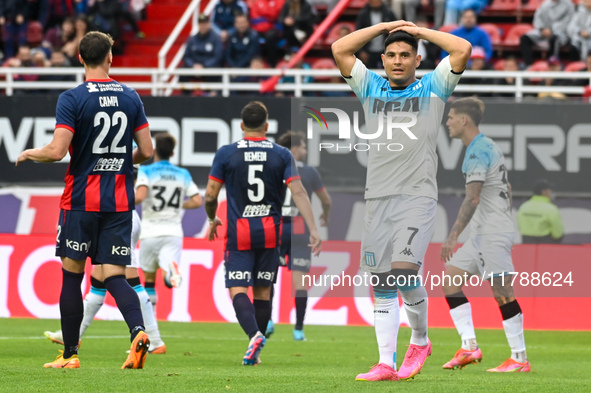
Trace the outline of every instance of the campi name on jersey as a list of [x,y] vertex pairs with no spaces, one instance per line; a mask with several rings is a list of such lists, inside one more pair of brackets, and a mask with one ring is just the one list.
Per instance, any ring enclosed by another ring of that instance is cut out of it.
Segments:
[[121,159],[116,158],[100,158],[92,171],[120,171],[126,159],[120,158]]
[[117,107],[119,106],[118,99],[116,96],[100,96],[99,99],[99,105],[102,107]]
[[243,214],[241,215],[244,217],[259,217],[268,216],[270,213],[271,209],[271,205],[247,205],[244,210]]

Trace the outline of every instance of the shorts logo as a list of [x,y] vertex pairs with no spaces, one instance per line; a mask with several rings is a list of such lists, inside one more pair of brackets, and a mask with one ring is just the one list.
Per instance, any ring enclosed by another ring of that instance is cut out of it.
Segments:
[[263,279],[262,280],[272,281],[274,277],[274,272],[263,272],[259,271],[257,275],[257,279],[259,280]]
[[232,272],[228,272],[228,280],[243,280],[250,281],[251,279],[251,272],[247,271],[230,271]]
[[127,256],[131,255],[131,249],[130,247],[120,246],[112,246],[112,255]]
[[414,256],[409,247],[407,247],[402,251],[401,250],[400,255],[413,256],[414,258]]
[[374,267],[376,266],[375,255],[373,252],[365,252],[365,262],[367,266]]
[[66,247],[76,251],[81,251],[88,252],[89,249],[91,244],[91,240],[87,243],[79,242],[81,243],[72,240],[66,239]]
[[311,263],[310,259],[302,258],[294,258],[292,264],[295,266],[307,267],[311,265]]

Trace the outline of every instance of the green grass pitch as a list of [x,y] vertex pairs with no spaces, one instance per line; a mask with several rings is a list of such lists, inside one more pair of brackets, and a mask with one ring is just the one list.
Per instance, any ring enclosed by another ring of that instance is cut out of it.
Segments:
[[[77,370],[44,369],[42,364],[54,359],[60,348],[42,336],[43,330],[58,330],[59,320],[0,319],[0,392],[252,392],[394,392],[591,392],[591,332],[526,331],[526,341],[533,372],[518,374],[490,374],[485,369],[495,367],[508,357],[509,353],[503,330],[477,330],[477,337],[484,356],[483,363],[452,371],[441,369],[442,364],[451,358],[460,345],[457,333],[451,329],[430,329],[430,335],[433,345],[433,354],[415,380],[395,382],[355,382],[356,374],[367,371],[378,358],[373,327],[348,327],[306,326],[307,342],[295,342],[291,337],[292,326],[277,324],[275,332],[261,353],[262,364],[255,367],[241,366],[241,359],[247,347],[247,340],[237,324],[160,322],[160,328],[168,349],[166,355],[148,355],[144,370],[120,370],[129,346],[125,323],[118,321],[95,321],[83,337],[80,354],[81,368]],[[409,328],[401,328],[399,337],[398,365],[402,361],[410,335]]]

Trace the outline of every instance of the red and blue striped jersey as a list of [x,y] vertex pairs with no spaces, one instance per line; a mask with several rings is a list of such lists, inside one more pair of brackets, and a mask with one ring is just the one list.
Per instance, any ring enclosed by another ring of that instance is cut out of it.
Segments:
[[58,100],[56,112],[56,128],[66,128],[74,134],[69,150],[70,162],[65,178],[65,186],[60,205],[61,209],[70,210],[105,212],[114,212],[129,211],[135,209],[133,163],[132,153],[133,147],[133,133],[148,126],[143,104],[135,90],[110,79],[88,81],[61,94]]
[[288,150],[264,138],[245,138],[233,144],[224,146],[216,152],[209,178],[219,182],[225,184],[227,197],[227,215],[226,250],[246,250],[278,247],[280,243],[281,210],[284,185],[299,177],[292,155]]

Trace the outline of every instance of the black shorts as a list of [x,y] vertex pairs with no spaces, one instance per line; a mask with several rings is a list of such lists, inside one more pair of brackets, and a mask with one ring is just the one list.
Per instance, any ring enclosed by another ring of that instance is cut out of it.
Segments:
[[261,249],[238,251],[226,251],[224,255],[225,257],[225,278],[226,288],[257,286],[269,287],[273,284],[279,262],[279,252],[278,248],[270,248],[266,249]]
[[280,256],[286,260],[286,265],[289,270],[301,271],[307,273],[310,271],[311,263],[311,248],[308,247],[309,241],[309,234],[301,216],[291,218],[295,220],[294,225],[291,223],[284,223],[282,231]]
[[61,209],[59,218],[56,248],[56,256],[85,261],[88,256],[94,264],[130,265],[131,261],[131,253],[132,211],[122,212],[99,212],[71,211]]

